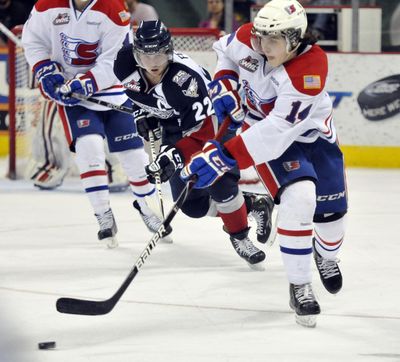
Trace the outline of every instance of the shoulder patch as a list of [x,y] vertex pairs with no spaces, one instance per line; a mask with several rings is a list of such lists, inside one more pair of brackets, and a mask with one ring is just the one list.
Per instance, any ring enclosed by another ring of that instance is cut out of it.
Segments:
[[304,89],[321,89],[321,77],[318,75],[304,75],[303,78],[304,85]]
[[182,86],[191,76],[190,74],[182,70],[180,70],[173,76],[172,81],[175,82],[178,86],[182,87]]
[[187,89],[182,91],[185,96],[196,98],[199,96],[198,91],[198,84],[196,80],[196,79],[193,78],[190,82],[190,83]]
[[299,92],[313,96],[317,95],[324,89],[328,72],[328,63],[326,55],[319,46],[313,45],[311,49],[286,63],[284,67],[293,85]]

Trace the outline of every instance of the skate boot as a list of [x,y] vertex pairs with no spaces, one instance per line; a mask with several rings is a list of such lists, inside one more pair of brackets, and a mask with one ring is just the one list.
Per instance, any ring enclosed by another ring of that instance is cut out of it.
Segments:
[[240,232],[230,234],[230,239],[233,246],[238,255],[244,259],[252,269],[260,271],[264,270],[264,266],[263,266],[262,262],[266,257],[264,252],[253,245],[252,241],[248,237],[249,229],[251,228],[247,228]]
[[117,226],[111,209],[110,209],[101,215],[95,214],[99,224],[100,228],[98,232],[98,239],[105,242],[108,248],[114,248],[118,246],[118,242],[115,236],[117,232]]
[[[138,210],[139,213],[142,219],[149,231],[153,233],[157,232],[160,227],[162,223],[162,222],[159,217],[152,212],[150,208],[147,207],[145,211],[145,209],[140,207],[139,203],[135,200],[133,203],[133,207]],[[163,231],[162,238],[159,240],[166,243],[173,243],[172,238],[168,236],[172,231],[172,230],[171,226],[168,226],[164,232]]]
[[290,301],[289,306],[295,311],[296,317],[296,322],[303,326],[312,328],[316,326],[316,317],[320,312],[320,307],[316,299],[312,289],[311,283],[309,283],[300,285],[290,284],[289,292],[290,294]]
[[332,260],[327,259],[321,256],[317,251],[315,247],[315,237],[313,240],[313,252],[314,258],[322,283],[327,291],[332,294],[336,294],[341,290],[343,282],[341,272],[338,266],[339,260],[336,258]]
[[267,195],[256,194],[244,192],[243,194],[245,199],[249,214],[257,223],[256,235],[257,233],[257,240],[262,243],[266,243],[270,235],[272,226],[272,213],[274,205],[274,201]]

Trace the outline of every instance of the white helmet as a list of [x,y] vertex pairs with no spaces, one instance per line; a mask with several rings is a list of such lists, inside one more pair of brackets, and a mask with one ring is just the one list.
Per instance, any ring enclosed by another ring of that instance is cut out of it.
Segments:
[[301,39],[303,38],[307,28],[307,19],[305,10],[299,2],[295,0],[272,0],[264,5],[262,9],[257,14],[254,20],[252,32],[254,36],[280,35],[286,38],[288,52],[294,51],[299,45]]

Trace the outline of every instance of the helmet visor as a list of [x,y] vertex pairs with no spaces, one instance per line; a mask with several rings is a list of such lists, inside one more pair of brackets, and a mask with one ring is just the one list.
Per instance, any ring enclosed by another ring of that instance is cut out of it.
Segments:
[[139,66],[145,69],[148,69],[159,68],[165,65],[169,60],[169,55],[166,53],[162,53],[148,54],[139,52],[135,52],[134,55],[137,62]]

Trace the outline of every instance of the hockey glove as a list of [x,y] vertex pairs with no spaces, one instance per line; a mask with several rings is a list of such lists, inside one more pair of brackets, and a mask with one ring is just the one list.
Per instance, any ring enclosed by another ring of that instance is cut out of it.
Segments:
[[165,182],[170,179],[177,169],[181,169],[184,165],[183,157],[181,155],[178,149],[173,146],[162,145],[160,151],[161,152],[157,155],[156,159],[145,168],[147,175],[147,177],[150,183],[156,183],[156,175],[159,174],[161,182]]
[[231,123],[228,129],[234,130],[238,129],[243,123],[245,115],[238,90],[238,81],[235,77],[226,75],[211,82],[208,85],[210,89],[209,93],[212,101],[216,116],[220,125],[228,115],[231,119]]
[[59,90],[61,101],[66,105],[70,106],[75,105],[81,101],[70,96],[73,93],[78,93],[83,95],[89,97],[94,94],[97,90],[97,86],[95,80],[90,75],[86,74],[78,74],[75,78],[68,80]]
[[226,172],[236,166],[236,161],[228,156],[224,153],[221,145],[217,141],[213,140],[207,142],[203,148],[203,150],[193,155],[189,163],[185,166],[181,172],[181,178],[186,180],[191,176],[195,174],[197,175],[197,180],[194,187],[197,188],[206,188],[210,186],[215,182]]
[[152,133],[155,141],[161,139],[162,134],[159,125],[159,120],[156,118],[148,115],[145,111],[141,110],[138,116],[135,115],[135,120],[137,128],[138,134],[148,142],[149,142],[150,138],[149,135],[151,131]]
[[65,79],[63,75],[61,65],[56,62],[48,60],[46,60],[37,64],[34,68],[34,73],[39,85],[39,88],[43,96],[48,99],[55,101],[59,101],[60,99],[59,95],[56,90],[58,87],[64,83]]

